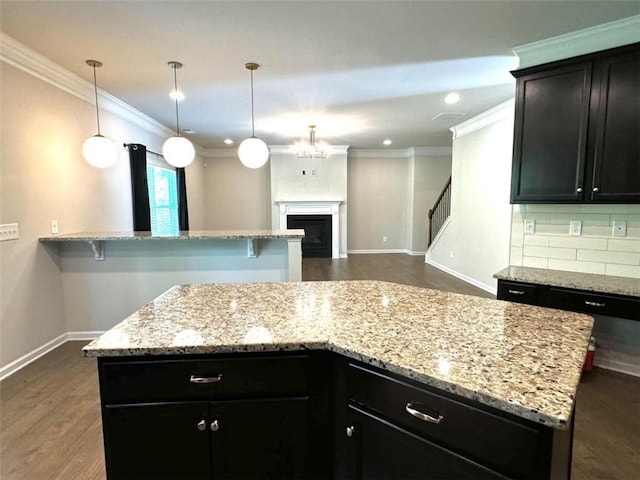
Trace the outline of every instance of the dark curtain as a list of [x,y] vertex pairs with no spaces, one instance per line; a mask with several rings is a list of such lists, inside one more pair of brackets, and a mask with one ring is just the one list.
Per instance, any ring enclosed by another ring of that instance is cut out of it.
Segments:
[[147,178],[146,155],[146,146],[139,144],[129,144],[128,146],[130,161],[132,192],[133,216],[133,231],[151,231],[150,208]]
[[188,210],[185,169],[183,168],[176,168],[176,172],[178,196],[178,210],[179,228],[181,231],[185,231],[189,230]]

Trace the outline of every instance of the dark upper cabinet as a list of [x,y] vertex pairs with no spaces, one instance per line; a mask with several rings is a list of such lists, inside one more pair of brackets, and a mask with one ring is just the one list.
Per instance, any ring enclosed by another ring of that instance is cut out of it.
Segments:
[[640,203],[640,43],[575,58],[528,68],[512,72],[517,80],[511,196],[511,203]]

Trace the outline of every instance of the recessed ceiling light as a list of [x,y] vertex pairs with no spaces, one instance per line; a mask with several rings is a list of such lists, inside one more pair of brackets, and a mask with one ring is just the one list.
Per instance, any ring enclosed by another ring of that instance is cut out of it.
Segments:
[[184,99],[185,97],[184,93],[179,90],[174,90],[170,92],[169,95],[172,99],[180,101]]
[[224,140],[224,143],[228,145],[230,145],[234,143],[234,141],[232,139],[228,138]]
[[460,101],[461,97],[459,93],[455,92],[450,92],[444,99],[445,103],[450,104],[454,104]]
[[383,144],[387,146],[392,144],[392,141],[389,139],[385,139],[383,142]]

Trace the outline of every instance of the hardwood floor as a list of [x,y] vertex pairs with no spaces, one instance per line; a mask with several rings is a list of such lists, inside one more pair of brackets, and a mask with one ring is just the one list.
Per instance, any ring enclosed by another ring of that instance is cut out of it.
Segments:
[[[87,342],[67,342],[0,383],[0,480],[89,480],[105,478],[97,375],[95,359],[83,358],[81,348]],[[610,479],[630,480],[640,478],[640,379],[597,368],[582,379],[577,398],[572,479],[577,480]],[[303,277],[305,281],[323,280],[378,279],[487,297],[491,295],[424,264],[422,257],[412,257],[401,254],[353,255],[343,260],[303,259]]]

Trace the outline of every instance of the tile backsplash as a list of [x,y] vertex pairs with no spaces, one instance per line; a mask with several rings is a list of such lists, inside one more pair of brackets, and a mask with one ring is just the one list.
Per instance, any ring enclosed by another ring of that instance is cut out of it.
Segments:
[[[528,205],[513,205],[512,214],[510,265],[629,277],[640,278],[640,205],[562,205],[530,204]],[[613,236],[613,221],[626,221],[626,237]],[[570,235],[570,221],[582,221],[581,235]],[[524,233],[524,220],[535,220],[535,233]]]

